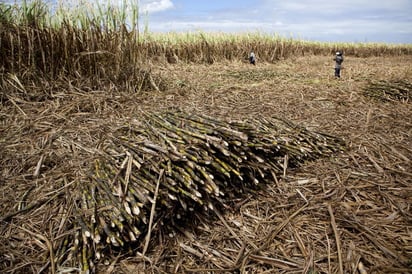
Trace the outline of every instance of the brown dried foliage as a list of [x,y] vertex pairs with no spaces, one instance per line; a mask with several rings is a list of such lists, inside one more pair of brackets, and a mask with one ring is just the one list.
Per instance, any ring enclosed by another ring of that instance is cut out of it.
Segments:
[[[141,111],[160,111],[178,108],[187,112],[204,113],[219,118],[243,119],[248,117],[277,115],[311,128],[345,138],[349,151],[330,158],[308,163],[302,168],[288,171],[262,191],[234,200],[234,206],[216,211],[216,221],[178,227],[170,235],[162,233],[160,222],[153,225],[158,235],[152,235],[148,251],[142,254],[144,244],[97,267],[99,271],[122,273],[168,273],[215,272],[238,273],[356,273],[361,270],[370,273],[411,273],[412,241],[411,230],[412,164],[412,135],[411,103],[398,101],[382,102],[364,96],[362,89],[371,80],[405,79],[412,81],[411,56],[358,58],[347,55],[341,80],[334,79],[331,56],[311,56],[292,58],[272,64],[260,63],[255,67],[236,61],[221,61],[211,65],[157,62],[144,71],[160,77],[152,79],[144,90],[135,87],[142,82],[131,83],[126,79],[121,86],[114,80],[108,80],[100,73],[93,81],[94,69],[79,67],[72,72],[84,70],[89,72],[57,77],[38,77],[39,73],[28,68],[9,71],[4,65],[1,73],[0,152],[1,223],[0,272],[15,273],[71,270],[59,268],[54,259],[61,255],[56,253],[71,224],[75,217],[71,199],[76,199],[76,183],[87,175],[94,158],[100,154],[102,141],[118,128],[125,125]],[[161,81],[163,88],[155,88]]]

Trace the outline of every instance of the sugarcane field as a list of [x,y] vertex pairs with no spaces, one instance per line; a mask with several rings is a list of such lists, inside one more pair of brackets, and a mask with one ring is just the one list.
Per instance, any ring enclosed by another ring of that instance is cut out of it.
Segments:
[[[0,273],[356,273],[412,273],[412,46],[365,43],[316,43],[257,34],[233,35],[198,33],[157,35],[127,30],[121,23],[98,29],[91,20],[79,25],[64,20],[58,27],[27,16],[16,23],[13,18],[16,12],[1,5],[3,15],[0,22]],[[339,77],[334,76],[334,54],[343,51],[344,60]]]

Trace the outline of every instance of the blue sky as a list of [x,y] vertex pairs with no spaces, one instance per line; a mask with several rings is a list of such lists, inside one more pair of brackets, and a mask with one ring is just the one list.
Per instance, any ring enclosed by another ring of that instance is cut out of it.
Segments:
[[[412,43],[412,0],[392,0],[388,1],[376,0],[343,0],[337,1],[323,0],[189,0],[126,0],[140,3],[140,10],[147,15],[149,30],[155,32],[205,31],[220,32],[261,32],[276,33],[283,36],[309,40],[325,41],[407,43]],[[89,2],[109,2],[102,0],[90,0]],[[111,0],[111,3],[121,2],[124,0]]]
[[[149,3],[158,5],[157,12],[149,12],[149,29],[153,31],[171,31],[194,30],[233,32],[241,32],[258,31],[276,33],[285,36],[290,36],[303,39],[325,41],[368,42],[412,43],[412,0],[371,1],[367,0],[343,0],[339,1],[323,0],[225,0],[192,1],[188,0],[162,0],[158,1],[141,1],[142,5]],[[163,11],[160,7],[164,7]]]

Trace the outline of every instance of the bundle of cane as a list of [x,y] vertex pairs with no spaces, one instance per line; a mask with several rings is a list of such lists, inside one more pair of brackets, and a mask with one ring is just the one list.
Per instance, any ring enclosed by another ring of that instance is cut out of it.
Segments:
[[110,254],[110,250],[127,249],[131,246],[138,244],[148,228],[148,221],[152,206],[156,199],[155,223],[176,223],[193,218],[194,214],[205,216],[219,206],[229,206],[229,200],[235,196],[274,182],[273,174],[283,173],[287,167],[297,167],[307,161],[343,150],[344,142],[340,139],[326,134],[316,133],[277,118],[226,122],[202,115],[192,115],[181,112],[169,112],[161,114],[144,113],[141,120],[135,121],[117,131],[112,140],[105,145],[106,156],[96,160],[89,179],[81,183],[81,199],[78,212],[78,232],[73,238],[75,242],[71,248],[72,258],[76,258],[82,269],[86,270],[103,256]]
[[388,81],[382,80],[380,81],[374,81],[369,83],[364,89],[364,93],[368,96],[383,101],[410,101],[412,98],[412,83],[406,80],[400,80]]

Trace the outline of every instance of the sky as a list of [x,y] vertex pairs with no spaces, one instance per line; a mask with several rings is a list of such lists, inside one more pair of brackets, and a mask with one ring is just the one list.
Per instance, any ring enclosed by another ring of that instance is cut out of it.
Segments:
[[[342,0],[338,1],[324,0],[190,0],[126,0],[138,2],[140,11],[145,15],[143,21],[147,21],[149,30],[153,32],[179,32],[183,31],[228,32],[234,33],[255,32],[269,33],[298,39],[334,42],[373,42],[396,43],[412,43],[412,0]],[[90,2],[109,2],[102,0],[89,0]],[[111,0],[112,3],[119,2],[124,0]]]

